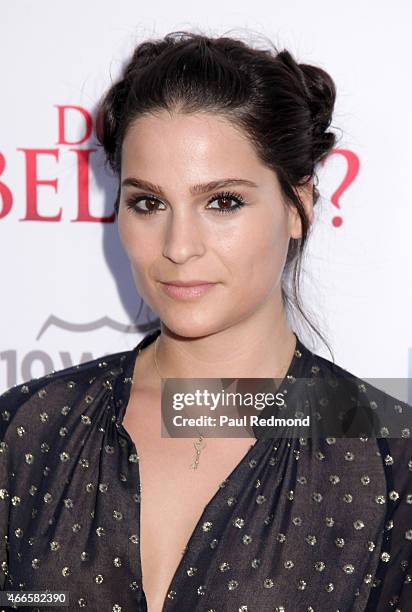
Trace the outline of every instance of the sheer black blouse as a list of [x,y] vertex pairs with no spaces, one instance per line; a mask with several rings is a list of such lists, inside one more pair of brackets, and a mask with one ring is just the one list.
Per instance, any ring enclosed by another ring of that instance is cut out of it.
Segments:
[[[163,608],[164,612],[315,612],[412,611],[412,445],[408,435],[404,438],[325,438],[314,441],[310,438],[258,438],[205,507],[194,529],[170,584]],[[155,340],[160,330],[147,334],[134,349],[101,357],[18,385],[0,395],[0,591],[68,591],[70,605],[63,609],[115,612],[147,612],[140,561],[139,532],[141,489],[139,479],[139,452],[122,423],[130,393],[132,373],[139,351]],[[359,384],[363,381],[310,350],[296,337],[296,351],[283,383],[291,385],[297,377],[313,378],[314,383],[322,376],[346,375]],[[47,612],[55,607],[34,606],[15,609]],[[379,401],[381,392],[372,389],[372,401]],[[402,403],[393,398],[394,410]]]

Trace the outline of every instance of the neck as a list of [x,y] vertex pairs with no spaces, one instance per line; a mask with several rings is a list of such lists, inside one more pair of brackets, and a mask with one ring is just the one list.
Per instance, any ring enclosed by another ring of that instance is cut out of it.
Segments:
[[[167,378],[283,378],[286,374],[293,357],[296,340],[282,309],[280,317],[272,317],[269,323],[258,317],[245,321],[226,329],[200,336],[190,337],[177,334],[162,323],[161,334],[158,338],[156,355],[158,367],[162,377]],[[136,380],[144,380],[148,386],[158,387],[160,380],[159,373],[155,366],[154,359],[155,341],[141,352],[142,359],[136,361],[136,367],[143,367],[139,375],[135,370]],[[142,358],[145,352],[146,361]]]

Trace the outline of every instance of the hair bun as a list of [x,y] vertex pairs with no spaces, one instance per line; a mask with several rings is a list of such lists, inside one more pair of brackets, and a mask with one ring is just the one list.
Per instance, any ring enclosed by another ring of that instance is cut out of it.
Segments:
[[313,124],[313,132],[317,137],[325,140],[326,147],[329,147],[329,142],[333,136],[331,133],[325,133],[332,121],[332,115],[336,98],[336,88],[334,82],[328,73],[321,68],[316,66],[305,64],[299,64],[303,79],[307,101],[311,113]]
[[336,138],[333,133],[327,131],[331,123],[336,97],[336,87],[330,75],[320,67],[303,63],[299,64],[288,50],[284,49],[277,54],[276,59],[281,62],[291,77],[291,81],[299,86],[299,93],[309,112],[311,125],[310,130],[312,137],[312,154],[313,164],[317,163],[329,153],[335,142]]

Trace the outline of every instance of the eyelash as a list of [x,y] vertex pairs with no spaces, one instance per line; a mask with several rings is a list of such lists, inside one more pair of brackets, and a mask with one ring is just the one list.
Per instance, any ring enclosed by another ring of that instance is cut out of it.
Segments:
[[[215,194],[208,199],[208,204],[210,204],[216,200],[221,199],[230,199],[236,202],[236,204],[230,208],[224,209],[209,209],[220,214],[228,214],[236,212],[246,205],[247,203],[241,194],[233,192],[226,191],[224,192],[220,192]],[[145,211],[138,208],[136,206],[139,201],[149,199],[159,201],[157,197],[153,195],[148,195],[144,196],[133,196],[126,200],[126,206],[138,214],[144,215],[157,214],[158,210]]]

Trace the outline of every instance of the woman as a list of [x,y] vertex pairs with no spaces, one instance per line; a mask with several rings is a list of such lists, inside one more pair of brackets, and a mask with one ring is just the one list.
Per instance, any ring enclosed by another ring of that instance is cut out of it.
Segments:
[[[136,48],[119,81],[105,95],[99,107],[97,135],[120,185],[115,206],[121,240],[128,256],[139,295],[159,316],[160,326],[145,336],[132,351],[112,354],[14,387],[0,397],[2,431],[0,520],[2,589],[68,591],[70,610],[221,612],[412,610],[411,446],[409,440],[358,437],[305,439],[292,430],[281,438],[219,437],[161,438],[161,378],[280,378],[282,390],[290,390],[297,379],[345,378],[356,385],[358,378],[306,348],[288,322],[286,281],[292,268],[293,294],[296,303],[299,268],[318,196],[315,184],[317,164],[331,151],[336,139],[329,129],[336,95],[333,80],[321,68],[297,63],[287,51],[258,50],[230,37],[212,38],[192,33],[172,33],[161,40],[144,42]],[[378,404],[384,395],[370,387],[370,400]]]

